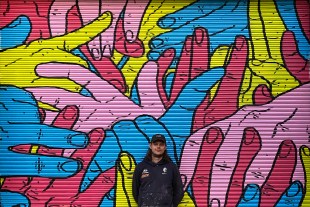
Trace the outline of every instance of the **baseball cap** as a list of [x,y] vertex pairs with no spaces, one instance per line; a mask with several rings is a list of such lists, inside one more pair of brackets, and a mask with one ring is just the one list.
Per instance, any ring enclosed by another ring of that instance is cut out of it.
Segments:
[[161,141],[165,143],[166,143],[166,140],[164,135],[160,134],[156,134],[152,136],[151,142]]

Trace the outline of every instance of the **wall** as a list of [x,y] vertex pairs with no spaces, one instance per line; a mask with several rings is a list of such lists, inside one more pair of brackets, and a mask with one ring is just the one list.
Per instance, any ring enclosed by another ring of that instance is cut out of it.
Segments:
[[143,0],[91,1],[77,0],[43,0],[31,1],[10,0],[1,2],[1,49],[0,53],[1,67],[0,98],[1,148],[1,206],[11,206],[22,203],[33,206],[137,206],[131,194],[131,179],[135,167],[145,155],[150,137],[155,133],[163,133],[167,139],[169,155],[179,168],[184,186],[185,194],[180,206],[306,206],[310,204],[310,157],[309,143],[310,105],[309,48],[310,34],[309,2],[305,0],[248,0],[207,1]]

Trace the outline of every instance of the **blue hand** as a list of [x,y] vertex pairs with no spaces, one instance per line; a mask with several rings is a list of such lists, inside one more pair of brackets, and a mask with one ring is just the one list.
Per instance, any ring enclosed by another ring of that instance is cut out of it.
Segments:
[[[214,68],[198,76],[185,86],[173,105],[171,107],[159,120],[147,115],[138,117],[133,121],[121,121],[115,124],[112,129],[106,131],[106,137],[100,148],[89,165],[81,186],[80,191],[84,191],[100,174],[114,166],[120,152],[123,151],[127,151],[135,158],[136,162],[140,162],[142,160],[146,153],[150,139],[155,133],[162,133],[167,138],[167,150],[174,162],[178,162],[182,148],[186,139],[190,134],[193,116],[196,108],[203,100],[210,90],[224,75],[224,68]],[[187,94],[191,94],[190,99]]]
[[1,207],[9,207],[16,206],[23,207],[27,207],[31,206],[28,204],[30,203],[27,197],[19,193],[8,191],[0,191],[0,201]]
[[159,120],[162,123],[172,136],[175,143],[178,157],[180,156],[181,150],[187,137],[190,135],[193,118],[195,110],[201,103],[209,92],[209,91],[224,75],[224,68],[218,67],[219,68],[214,68],[198,76],[190,82],[185,86],[180,94],[177,98],[175,102],[166,112]]
[[24,42],[28,37],[30,33],[31,27],[29,18],[25,16],[20,16],[17,18],[11,23],[5,27],[0,29],[0,34],[1,38],[0,45],[0,49],[2,50],[14,47],[23,44]]
[[205,27],[208,31],[210,42],[210,52],[212,52],[220,45],[224,44],[229,45],[234,43],[236,35],[242,35],[249,38],[249,32],[247,28],[248,22],[247,9],[248,11],[248,1],[244,0],[237,1],[233,0],[222,0],[218,1],[206,0],[200,0],[174,13],[168,15],[162,18],[158,22],[159,26],[165,29],[172,29],[172,31],[167,32],[156,37],[150,42],[151,50],[148,56],[150,60],[157,60],[161,53],[168,48],[174,48],[176,51],[176,57],[171,67],[175,67],[180,56],[185,39],[188,35],[192,35],[196,27]]
[[71,176],[79,171],[82,167],[79,161],[63,157],[45,156],[37,154],[25,154],[14,152],[10,148],[20,145],[39,145],[56,148],[72,148],[70,149],[84,148],[88,143],[88,137],[83,133],[41,124],[37,104],[31,94],[19,88],[7,86],[1,86],[0,89],[0,127],[0,134],[1,138],[0,143],[0,174],[5,177],[18,176],[29,176],[33,177],[37,176],[41,177],[60,178]]

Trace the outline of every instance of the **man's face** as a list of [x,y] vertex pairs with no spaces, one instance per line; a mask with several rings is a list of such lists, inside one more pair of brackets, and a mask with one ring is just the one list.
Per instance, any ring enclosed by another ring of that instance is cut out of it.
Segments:
[[151,144],[149,146],[154,156],[158,156],[159,157],[163,155],[166,149],[166,146],[164,142],[160,141],[156,141],[156,142],[149,143]]

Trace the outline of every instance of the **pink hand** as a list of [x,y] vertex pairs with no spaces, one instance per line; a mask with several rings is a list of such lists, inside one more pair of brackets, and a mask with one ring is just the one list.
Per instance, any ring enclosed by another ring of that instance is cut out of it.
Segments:
[[[38,75],[48,77],[65,77],[85,87],[92,95],[92,97],[83,96],[77,93],[72,93],[61,89],[45,87],[39,88],[29,88],[29,89],[37,99],[42,102],[47,103],[59,109],[61,109],[68,105],[75,105],[79,108],[80,116],[74,128],[74,129],[88,132],[95,128],[99,127],[108,128],[118,121],[124,119],[133,119],[142,114],[148,114],[157,118],[165,112],[163,105],[159,97],[156,79],[158,71],[158,65],[155,61],[150,61],[145,64],[140,73],[141,77],[147,76],[150,82],[147,83],[144,81],[138,84],[139,90],[144,91],[140,96],[141,102],[145,105],[138,106],[119,91],[115,87],[86,69],[80,66],[72,65],[64,68],[64,65],[52,63],[38,66],[37,71]],[[83,77],[79,75],[83,73]],[[50,120],[45,121],[50,122]]]
[[310,65],[309,60],[305,59],[300,55],[298,51],[297,46],[294,35],[291,31],[286,31],[283,35],[282,41],[281,43],[284,62],[287,68],[301,83],[305,83],[310,81],[310,75],[309,77],[310,69]]
[[237,205],[242,194],[246,172],[251,163],[254,159],[258,152],[261,148],[261,139],[258,132],[253,128],[245,128],[244,133],[241,145],[239,152],[237,163],[234,170],[233,175],[229,184],[226,202],[227,207],[233,207]]
[[292,178],[295,168],[297,157],[297,150],[295,145],[293,141],[289,140],[284,140],[281,144],[278,151],[271,170],[269,174],[261,188],[261,201],[260,206],[274,206],[285,190],[289,187],[292,182]]
[[[274,158],[276,157],[276,151],[269,148],[277,148],[283,140],[294,140],[297,148],[307,144],[307,139],[308,135],[307,130],[308,126],[303,117],[310,117],[310,111],[307,99],[302,99],[296,100],[297,94],[303,94],[305,98],[310,96],[310,83],[295,89],[280,96],[268,104],[261,106],[257,106],[245,107],[241,109],[235,114],[227,119],[218,122],[202,129],[198,131],[189,137],[184,147],[184,152],[189,151],[193,153],[191,160],[194,156],[197,159],[198,154],[204,135],[208,129],[215,127],[219,127],[226,136],[213,162],[212,173],[212,177],[210,185],[210,191],[209,200],[217,199],[222,207],[225,203],[226,199],[224,192],[228,192],[230,182],[232,178],[234,169],[238,160],[239,153],[238,150],[234,151],[230,149],[239,149],[241,142],[244,129],[250,127],[254,127],[260,134],[262,146],[256,157],[247,170],[243,188],[246,184],[254,183],[262,186],[273,167]],[[300,160],[297,160],[295,170],[292,179],[304,182],[303,173],[303,168]],[[261,168],[261,163],[264,163],[264,168]],[[189,169],[195,169],[193,166]],[[228,156],[226,152],[230,152]]]
[[123,20],[121,19],[119,19],[117,23],[115,35],[115,48],[118,52],[127,56],[135,57],[139,57],[143,55],[144,53],[144,48],[143,43],[140,39],[136,38],[136,40],[132,41],[128,41],[126,38],[126,36],[123,25]]
[[235,44],[233,45],[233,49],[232,53],[231,58],[226,68],[226,72],[220,84],[217,92],[211,104],[208,96],[201,105],[197,108],[195,118],[195,124],[193,127],[194,132],[198,129],[202,128],[222,119],[234,113],[238,110],[238,98],[242,81],[243,75],[246,67],[246,63],[248,54],[248,47],[247,43],[246,38],[242,36],[238,36],[235,40]]
[[[210,181],[212,168],[212,164],[215,156],[224,138],[224,136],[219,128],[210,128],[204,136],[203,143],[201,144],[201,148],[198,157],[196,169],[195,168],[195,162],[192,160],[188,160],[192,157],[188,155],[194,152],[183,151],[180,167],[180,173],[185,177],[187,181],[185,184],[185,190],[191,180],[192,180],[192,187],[197,206],[201,207],[208,206],[209,200],[208,198]],[[191,150],[195,150],[195,146],[194,144]],[[191,163],[194,163],[190,166],[187,166]]]
[[114,63],[110,58],[104,57],[101,58],[101,61],[96,61],[92,60],[91,55],[88,50],[86,45],[81,46],[81,50],[88,59],[93,65],[96,69],[102,79],[107,81],[118,89],[120,92],[125,93],[127,89],[127,86],[126,86],[124,77],[121,71],[117,69],[116,65]]
[[253,95],[253,104],[256,105],[261,105],[266,104],[273,100],[272,93],[271,95],[271,90],[264,84],[265,85],[260,85],[255,88]]
[[[170,97],[166,94],[164,87],[165,86],[164,81],[166,77],[166,73],[171,61],[166,62],[162,61],[162,66],[158,76],[160,93],[166,108],[169,108],[175,101],[185,85],[199,75],[204,72],[208,70],[209,58],[208,47],[209,43],[208,39],[207,32],[204,28],[196,28],[194,32],[193,36],[188,36],[185,41],[184,45],[177,68],[171,90]],[[173,49],[169,49],[165,51],[171,53]]]

